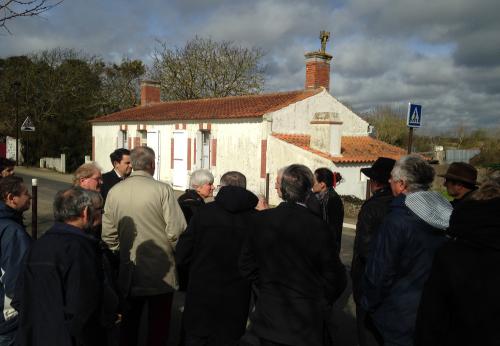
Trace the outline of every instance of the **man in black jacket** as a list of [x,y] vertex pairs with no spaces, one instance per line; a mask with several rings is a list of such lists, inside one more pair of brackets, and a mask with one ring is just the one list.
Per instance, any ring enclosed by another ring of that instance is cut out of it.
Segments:
[[287,167],[283,173],[281,183],[281,190],[284,201],[278,207],[262,211],[255,215],[254,227],[244,247],[240,260],[240,270],[246,277],[255,282],[259,292],[254,313],[251,319],[253,331],[260,339],[261,345],[279,345],[310,346],[328,345],[329,339],[327,326],[332,304],[340,296],[346,285],[345,270],[335,249],[335,240],[326,223],[309,210],[305,203],[312,187],[314,178],[312,173],[306,166],[294,164]]
[[366,312],[361,308],[360,301],[362,294],[362,280],[368,256],[371,250],[372,243],[377,231],[389,209],[393,197],[389,182],[390,175],[396,160],[380,156],[370,168],[364,168],[360,171],[370,179],[369,183],[372,197],[363,204],[359,213],[356,228],[356,232],[351,270],[351,274],[353,289],[353,297],[356,304],[357,332],[359,345],[364,346],[381,344],[381,337],[371,322]]
[[250,292],[250,282],[242,277],[238,269],[238,261],[244,240],[250,231],[250,219],[259,200],[254,194],[246,190],[246,177],[238,172],[227,172],[221,178],[220,183],[222,187],[215,198],[215,202],[200,206],[195,212],[186,231],[181,235],[176,248],[176,263],[182,266],[189,265],[189,281],[187,289],[183,321],[186,334],[185,346],[207,345],[214,346],[228,346],[237,345],[245,330],[249,306]]
[[132,170],[132,167],[130,157],[130,151],[123,148],[119,148],[110,154],[110,159],[113,166],[112,170],[102,175],[102,180],[103,182],[100,190],[104,200],[105,201],[108,193],[111,188],[116,184],[129,176]]
[[25,258],[24,270],[20,276],[13,305],[19,312],[19,326],[16,344],[22,346],[48,345],[59,346],[87,345],[92,346],[105,344],[106,336],[101,321],[108,318],[101,313],[110,309],[103,309],[103,273],[98,241],[94,236],[86,233],[92,226],[101,222],[102,200],[97,192],[74,188],[57,193],[54,203],[54,217],[56,221],[52,228],[32,246]]

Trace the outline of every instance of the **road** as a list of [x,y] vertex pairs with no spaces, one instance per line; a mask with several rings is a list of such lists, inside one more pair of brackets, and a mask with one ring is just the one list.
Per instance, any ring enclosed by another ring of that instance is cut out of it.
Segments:
[[[28,169],[21,167],[16,167],[16,175],[23,177],[24,181],[31,191],[31,182],[33,178],[38,179],[38,233],[40,237],[52,224],[53,220],[52,209],[52,204],[55,194],[59,191],[69,187],[71,184],[71,176],[59,174],[50,171],[38,169]],[[355,319],[355,307],[352,298],[351,282],[349,277],[348,287],[341,298],[337,301],[335,310],[332,318],[334,327],[337,332],[336,341],[336,345],[343,346],[357,346]],[[177,293],[174,298],[174,307],[172,313],[171,336],[167,346],[177,346],[180,325],[181,311],[185,296],[181,293]],[[342,239],[341,259],[349,273],[352,256],[352,252],[354,240],[354,233],[352,227],[344,227]],[[25,213],[25,223],[29,232],[31,232],[31,210]],[[348,220],[349,224],[356,220]]]

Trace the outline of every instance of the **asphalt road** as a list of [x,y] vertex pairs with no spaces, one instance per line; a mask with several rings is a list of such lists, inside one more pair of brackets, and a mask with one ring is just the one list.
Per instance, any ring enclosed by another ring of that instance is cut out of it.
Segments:
[[[33,178],[38,179],[38,236],[42,235],[52,224],[53,220],[52,209],[52,202],[57,191],[67,188],[71,185],[71,176],[59,174],[47,170],[35,169],[27,169],[19,166],[16,170],[16,175],[23,177],[24,181],[31,191],[31,183]],[[332,317],[332,324],[336,332],[335,346],[356,346],[357,342],[355,328],[355,307],[352,298],[351,282],[349,278],[348,286],[341,298],[337,302]],[[184,293],[177,293],[174,297],[171,326],[171,333],[168,346],[177,346],[180,326],[181,312],[184,300]],[[343,232],[341,254],[341,259],[349,273],[352,256],[352,251],[354,240],[354,233],[351,227],[344,227]],[[32,216],[31,209],[24,214],[28,232],[31,233],[31,224]],[[250,335],[249,341],[253,340]]]

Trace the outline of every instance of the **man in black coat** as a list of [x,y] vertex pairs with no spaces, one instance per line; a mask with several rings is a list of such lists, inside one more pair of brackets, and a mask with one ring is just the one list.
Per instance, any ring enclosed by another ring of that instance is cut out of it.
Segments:
[[389,182],[390,175],[395,163],[395,160],[383,157],[379,157],[371,167],[360,169],[369,179],[370,189],[373,195],[362,206],[359,213],[356,228],[356,234],[354,244],[351,274],[353,289],[353,297],[356,304],[356,312],[358,341],[360,346],[381,344],[381,337],[364,310],[360,304],[362,293],[362,280],[365,269],[366,262],[371,251],[372,243],[377,231],[385,216],[389,211],[393,196]]
[[110,159],[113,166],[112,170],[102,175],[102,179],[101,194],[105,202],[109,190],[113,187],[113,186],[129,176],[132,170],[132,167],[130,157],[130,151],[123,148],[119,148],[110,154]]
[[103,272],[98,241],[96,237],[86,232],[101,221],[102,205],[102,198],[97,192],[74,188],[57,193],[54,203],[54,216],[56,221],[52,228],[47,231],[43,237],[36,241],[25,257],[24,270],[20,276],[13,305],[19,312],[19,326],[16,345],[25,346],[45,345],[58,346],[88,345],[92,346],[105,344],[106,338],[102,321],[109,320],[102,312],[109,309],[103,308]]
[[446,173],[438,176],[446,178],[443,184],[446,187],[448,195],[454,198],[451,203],[454,208],[463,201],[467,200],[473,191],[477,189],[477,170],[470,164],[462,162],[452,162],[448,168]]
[[250,219],[259,200],[254,194],[246,190],[246,179],[240,172],[227,172],[220,178],[222,187],[215,198],[215,202],[200,206],[195,212],[186,231],[181,235],[176,248],[176,263],[182,266],[189,265],[189,281],[187,289],[183,321],[186,334],[185,346],[203,345],[218,346],[237,345],[245,330],[249,306],[250,292],[250,282],[242,277],[238,269],[238,261],[244,240],[250,231]]
[[345,269],[337,255],[334,236],[325,222],[316,216],[306,207],[305,202],[313,184],[313,174],[306,166],[294,164],[286,168],[281,178],[281,191],[284,201],[278,207],[262,211],[255,215],[254,228],[244,247],[240,260],[240,270],[248,278],[255,282],[259,292],[254,313],[251,318],[253,331],[260,339],[261,345],[278,345],[311,346],[328,345],[329,339],[327,324],[333,302],[340,296],[346,285]]

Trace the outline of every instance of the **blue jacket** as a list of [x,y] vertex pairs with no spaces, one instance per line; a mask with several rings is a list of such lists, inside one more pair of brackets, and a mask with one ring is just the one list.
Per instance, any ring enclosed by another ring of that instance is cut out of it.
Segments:
[[31,240],[26,232],[22,222],[22,215],[18,212],[0,201],[0,266],[1,270],[0,285],[0,305],[2,312],[0,316],[0,335],[9,332],[17,327],[17,313],[11,306],[11,301],[13,297],[17,279],[21,266],[22,259],[30,244]]
[[[412,345],[417,311],[424,284],[428,277],[431,267],[435,251],[446,241],[444,230],[435,227],[435,219],[441,219],[443,224],[447,224],[451,210],[451,205],[435,193],[431,192],[421,192],[424,197],[418,205],[408,206],[407,196],[401,195],[395,198],[391,205],[391,210],[384,220],[375,239],[367,264],[363,284],[363,296],[361,300],[363,308],[370,312],[374,322],[384,339],[384,345]],[[443,205],[444,213],[439,213],[441,209],[435,205]],[[426,197],[432,197],[426,202]]]

